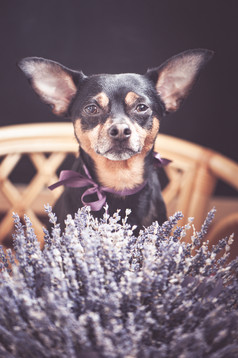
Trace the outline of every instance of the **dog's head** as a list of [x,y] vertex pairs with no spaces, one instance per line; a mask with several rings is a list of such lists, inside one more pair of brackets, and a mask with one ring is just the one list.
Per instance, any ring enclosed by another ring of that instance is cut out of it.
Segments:
[[187,97],[198,77],[200,71],[212,56],[212,51],[196,49],[184,52],[170,59],[161,66],[147,71],[145,75],[134,74],[96,75],[87,77],[81,72],[71,70],[54,61],[33,57],[24,59],[18,64],[29,80],[33,88],[43,101],[50,105],[55,114],[70,117],[74,124],[76,138],[84,150],[92,157],[99,155],[114,161],[126,160],[139,153],[146,153],[152,148],[159,129],[159,119],[167,113],[177,111],[181,104]]

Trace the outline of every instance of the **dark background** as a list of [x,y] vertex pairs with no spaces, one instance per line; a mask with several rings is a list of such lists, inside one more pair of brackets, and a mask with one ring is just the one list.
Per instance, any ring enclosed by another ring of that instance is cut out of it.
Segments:
[[[207,48],[215,51],[215,56],[203,72],[198,83],[190,96],[179,112],[163,119],[161,123],[161,132],[194,142],[213,149],[233,159],[238,161],[237,116],[238,111],[237,90],[238,43],[238,21],[237,0],[117,0],[11,0],[0,0],[0,101],[1,107],[0,126],[21,123],[43,122],[59,120],[39,100],[29,87],[22,73],[17,68],[15,63],[24,57],[37,56],[52,59],[74,69],[82,69],[85,74],[130,72],[145,73],[148,67],[157,66],[171,56],[190,48]],[[219,183],[217,193],[224,195],[237,195],[236,192]]]

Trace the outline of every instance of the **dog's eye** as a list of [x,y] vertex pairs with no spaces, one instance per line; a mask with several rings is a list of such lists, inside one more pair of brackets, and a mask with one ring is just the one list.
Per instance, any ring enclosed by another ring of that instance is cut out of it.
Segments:
[[138,104],[136,108],[136,111],[139,112],[145,112],[148,108],[149,107],[144,104]]
[[98,112],[98,107],[95,105],[89,105],[84,108],[84,109],[87,114],[89,114],[93,115],[98,113],[99,111]]

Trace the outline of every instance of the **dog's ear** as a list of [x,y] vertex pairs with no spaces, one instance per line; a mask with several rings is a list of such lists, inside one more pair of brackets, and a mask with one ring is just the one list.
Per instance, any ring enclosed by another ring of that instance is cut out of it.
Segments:
[[86,77],[80,72],[73,71],[56,62],[36,57],[28,57],[20,61],[18,65],[24,73],[35,91],[43,101],[51,106],[53,112],[58,115],[65,115],[72,100],[76,94],[79,81]]
[[160,67],[148,70],[146,74],[147,77],[154,82],[157,92],[165,107],[165,112],[168,113],[177,111],[182,103],[187,97],[196,81],[201,70],[204,66],[211,58],[213,55],[213,51],[201,49],[197,49],[193,50],[189,50],[179,54],[171,58],[164,63]]

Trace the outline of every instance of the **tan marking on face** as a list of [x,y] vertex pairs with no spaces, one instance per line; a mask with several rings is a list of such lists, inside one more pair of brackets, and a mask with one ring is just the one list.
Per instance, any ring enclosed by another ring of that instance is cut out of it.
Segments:
[[103,92],[100,93],[94,97],[94,98],[102,108],[107,108],[109,104],[109,99],[107,95]]
[[96,143],[97,141],[100,128],[100,125],[98,125],[94,128],[91,130],[86,132],[82,130],[81,121],[82,120],[78,119],[74,122],[74,127],[75,135],[78,140],[80,145],[84,151],[90,155],[93,149],[93,143]]
[[153,117],[153,123],[152,128],[147,136],[146,136],[144,144],[143,150],[146,154],[149,150],[151,150],[153,146],[159,130],[160,124],[159,119],[157,117]]
[[139,95],[135,94],[137,93],[130,91],[132,92],[128,92],[125,98],[125,102],[127,105],[132,106],[136,101],[139,97]]
[[151,130],[149,131],[143,128],[136,123],[134,123],[134,127],[135,127],[138,134],[139,134],[140,140],[142,144],[142,150],[141,152],[145,154],[153,148],[154,142],[159,130],[159,121],[155,116],[153,119],[153,124]]

